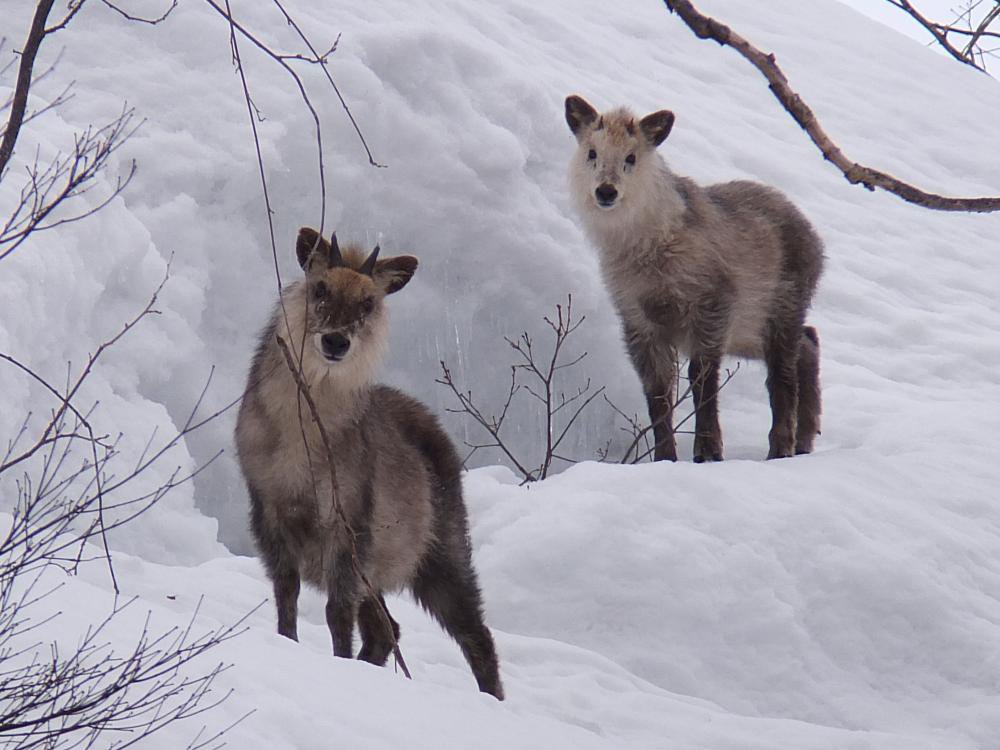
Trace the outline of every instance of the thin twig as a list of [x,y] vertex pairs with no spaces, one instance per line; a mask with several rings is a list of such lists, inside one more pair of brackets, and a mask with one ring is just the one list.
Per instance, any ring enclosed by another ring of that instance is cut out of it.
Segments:
[[131,14],[121,8],[110,0],[100,0],[104,5],[116,12],[128,20],[155,26],[166,20],[177,6],[178,0],[171,0],[169,7],[158,17],[148,18]]

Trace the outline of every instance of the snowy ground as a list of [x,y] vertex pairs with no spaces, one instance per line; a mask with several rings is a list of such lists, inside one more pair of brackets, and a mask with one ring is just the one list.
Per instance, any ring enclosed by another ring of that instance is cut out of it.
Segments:
[[[563,173],[574,143],[562,119],[562,97],[576,91],[601,107],[628,102],[641,112],[670,106],[679,119],[662,151],[677,170],[705,182],[746,177],[772,183],[794,196],[827,242],[828,267],[811,318],[822,334],[825,417],[816,455],[764,463],[768,415],[761,368],[746,364],[722,395],[727,461],[721,465],[577,466],[539,485],[520,489],[504,468],[477,468],[467,479],[476,555],[509,697],[503,705],[479,695],[455,645],[406,600],[390,600],[414,680],[330,657],[320,598],[305,595],[301,645],[277,638],[268,606],[250,618],[251,631],[217,652],[235,665],[221,680],[237,691],[208,722],[219,727],[256,708],[229,736],[235,748],[415,747],[554,748],[776,748],[992,750],[1000,733],[1000,375],[1000,217],[937,214],[850,186],[822,160],[743,60],[695,37],[655,0],[471,3],[333,0],[289,3],[320,40],[344,33],[332,70],[386,170],[368,167],[332,96],[321,98],[330,173],[328,226],[421,256],[419,276],[392,304],[394,345],[385,376],[442,409],[445,395],[432,382],[442,356],[486,394],[500,394],[508,362],[500,336],[534,324],[568,291],[588,319],[580,345],[591,352],[585,372],[633,411],[642,405],[590,252],[569,211]],[[141,435],[183,419],[211,364],[217,365],[211,407],[237,394],[274,282],[242,99],[228,63],[227,33],[196,0],[186,0],[166,25],[152,29],[127,25],[95,4],[60,39],[68,48],[48,92],[72,76],[78,97],[27,132],[23,153],[54,148],[69,127],[109,118],[126,97],[148,121],[123,156],[139,159],[140,175],[125,197],[88,222],[53,231],[3,262],[0,277],[0,350],[19,353],[54,378],[144,303],[173,251],[173,273],[158,316],[98,373],[92,387],[116,425]],[[996,82],[934,53],[832,0],[703,0],[699,5],[770,50],[849,156],[944,193],[1000,194],[1000,88]],[[245,498],[232,462],[227,459],[116,541],[122,587],[163,626],[186,620],[203,594],[202,626],[233,621],[269,595],[256,561],[227,554],[215,537],[245,552]],[[320,221],[309,125],[284,79],[249,54],[275,201],[283,274],[296,272],[289,241],[298,225]],[[107,573],[97,564],[66,584],[61,634],[106,611]],[[6,432],[39,393],[0,370],[0,419]],[[223,420],[176,459],[191,466],[228,444],[231,422]],[[613,428],[611,414],[593,414],[573,448],[590,457]],[[257,28],[280,27],[266,3],[235,3],[234,10]],[[176,749],[194,730],[182,724],[147,746]],[[27,2],[3,20],[0,34],[21,38]],[[529,448],[537,426],[522,414],[518,432]],[[0,185],[0,206],[11,199],[8,181]]]

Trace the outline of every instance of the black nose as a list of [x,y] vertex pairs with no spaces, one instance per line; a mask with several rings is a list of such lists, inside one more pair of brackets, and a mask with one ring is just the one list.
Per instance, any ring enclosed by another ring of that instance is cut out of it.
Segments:
[[330,333],[322,336],[321,343],[324,356],[330,360],[337,361],[343,359],[350,347],[350,340],[346,337],[339,333]]
[[611,205],[615,200],[618,194],[616,189],[612,184],[604,183],[596,187],[595,194],[598,201],[601,205]]

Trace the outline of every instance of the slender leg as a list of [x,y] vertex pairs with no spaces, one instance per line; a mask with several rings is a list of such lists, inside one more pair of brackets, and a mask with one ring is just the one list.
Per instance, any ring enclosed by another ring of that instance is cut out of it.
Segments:
[[359,603],[360,580],[353,566],[351,553],[345,552],[337,556],[330,578],[328,590],[328,600],[326,606],[326,619],[331,635],[334,653],[338,657],[351,658],[353,649],[353,631]]
[[298,571],[290,566],[286,566],[272,574],[272,579],[278,618],[278,633],[297,642],[297,601],[300,591],[300,580]]
[[626,323],[624,327],[626,345],[631,359],[641,381],[646,399],[654,440],[654,460],[677,460],[675,436],[673,426],[674,386],[676,374],[676,354],[669,348],[656,346],[636,329]]
[[689,365],[689,378],[691,385],[695,410],[694,462],[699,463],[706,461],[723,461],[723,446],[718,413],[719,373],[721,359],[720,355],[699,354],[692,355]]
[[297,560],[283,534],[264,519],[264,497],[255,487],[249,486],[251,504],[251,529],[267,573],[272,583],[277,614],[277,630],[280,635],[297,641],[297,602],[300,591],[300,578]]
[[477,681],[480,690],[503,701],[504,693],[499,673],[498,661],[492,636],[484,622],[481,596],[470,561],[454,561],[441,549],[433,549],[422,563],[413,584],[413,593],[424,608],[434,616],[442,626],[458,643]]
[[654,439],[654,461],[664,460],[677,461],[676,444],[672,422],[673,404],[672,387],[668,393],[662,389],[646,389],[645,393]]
[[767,382],[772,414],[772,427],[769,434],[769,459],[789,457],[795,453],[795,437],[797,417],[798,384],[799,380],[798,367],[799,341],[801,337],[801,329],[797,327],[791,332],[784,330],[772,330],[768,336],[765,345],[765,360],[768,372]]
[[803,329],[799,347],[799,357],[797,366],[799,391],[795,453],[800,454],[810,453],[813,448],[814,438],[820,431],[821,401],[821,391],[819,377],[819,339],[815,328],[806,325]]
[[[362,600],[358,613],[358,623],[362,644],[358,659],[382,666],[386,663],[395,643],[399,642],[400,634],[399,625],[388,613],[384,599],[381,594],[376,598],[369,596]],[[389,619],[388,628],[384,618],[387,614]]]
[[721,461],[723,457],[723,445],[721,429],[719,422],[719,373],[726,332],[730,325],[734,292],[731,281],[724,275],[719,277],[718,282],[712,293],[699,300],[695,308],[693,327],[694,349],[691,353],[688,372],[695,413],[694,462],[699,463],[707,461]]

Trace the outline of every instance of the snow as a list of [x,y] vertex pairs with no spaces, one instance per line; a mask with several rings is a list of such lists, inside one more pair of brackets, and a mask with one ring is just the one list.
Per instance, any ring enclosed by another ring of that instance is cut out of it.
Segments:
[[[1000,730],[1000,527],[996,436],[1000,430],[1000,217],[938,214],[845,183],[772,99],[762,78],[731,51],[698,40],[656,0],[469,3],[333,0],[319,6],[299,0],[288,3],[317,41],[342,37],[330,67],[384,169],[370,168],[345,116],[321,79],[306,72],[324,127],[328,229],[422,259],[413,284],[391,300],[393,341],[384,376],[443,411],[451,402],[433,379],[441,358],[489,404],[504,392],[510,358],[501,336],[531,329],[569,292],[586,321],[576,345],[590,353],[581,370],[631,413],[644,407],[593,257],[568,205],[564,171],[575,144],[561,116],[564,95],[577,92],[601,108],[626,102],[641,112],[670,106],[679,119],[662,152],[677,171],[705,182],[746,177],[777,185],[801,206],[826,241],[828,262],[811,318],[821,334],[825,416],[815,455],[765,463],[768,412],[761,367],[746,362],[721,397],[727,461],[718,465],[578,466],[524,489],[500,466],[474,469],[466,482],[476,558],[509,698],[503,705],[479,694],[456,646],[405,597],[389,600],[415,680],[330,656],[321,597],[303,594],[299,645],[275,636],[270,602],[249,618],[249,631],[209,657],[234,663],[218,685],[235,693],[204,721],[217,729],[254,710],[226,739],[237,748],[397,747],[770,748],[988,750]],[[96,370],[85,399],[101,401],[105,428],[126,432],[129,463],[154,429],[163,436],[183,422],[214,364],[206,413],[240,394],[255,337],[276,287],[245,107],[229,62],[228,31],[202,3],[188,0],[161,27],[139,27],[89,3],[60,39],[66,54],[38,101],[76,79],[77,97],[27,127],[17,157],[66,146],[71,128],[108,120],[126,98],[147,121],[119,157],[120,172],[135,158],[140,170],[129,191],[93,218],[46,232],[5,260],[0,281],[0,350],[18,354],[56,382],[143,305],[173,260],[158,310]],[[983,196],[999,193],[998,85],[832,0],[700,1],[703,7],[776,56],[794,85],[849,156],[940,192]],[[257,561],[232,554],[249,552],[244,490],[229,454],[113,539],[122,590],[163,629],[187,621],[202,596],[200,628],[233,622],[270,595]],[[284,280],[295,278],[294,231],[322,219],[311,125],[286,77],[246,48],[253,98],[268,119],[261,124]],[[49,601],[65,611],[50,631],[67,640],[111,605],[107,571],[96,561]],[[232,413],[182,445],[147,481],[152,487],[179,465],[191,469],[231,443]],[[15,372],[0,368],[0,423],[10,435],[27,406],[42,416],[53,404]],[[576,438],[573,455],[590,459],[616,427],[610,410],[593,409]],[[234,3],[239,18],[289,48],[295,41],[268,3]],[[539,443],[538,414],[514,414],[517,445],[530,453]],[[197,729],[191,722],[170,729],[143,747],[181,748]],[[7,13],[0,34],[20,39],[29,7]],[[120,643],[135,639],[128,617],[114,631]],[[0,182],[0,207],[12,201],[16,184]],[[460,441],[469,426],[449,417],[448,429]]]

